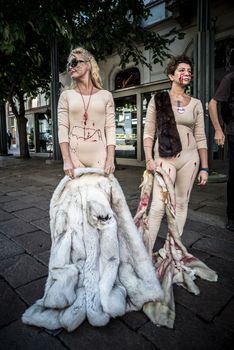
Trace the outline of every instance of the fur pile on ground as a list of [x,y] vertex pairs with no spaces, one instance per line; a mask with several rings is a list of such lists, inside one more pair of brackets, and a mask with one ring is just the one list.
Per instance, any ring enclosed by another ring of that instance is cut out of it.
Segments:
[[105,177],[102,170],[88,168],[76,169],[74,179],[65,176],[58,185],[51,200],[50,209],[50,223],[52,243],[49,265],[49,272],[43,297],[25,311],[21,320],[26,324],[46,328],[52,330],[63,327],[69,332],[75,329],[87,318],[90,324],[94,326],[105,326],[111,318],[123,315],[128,311],[141,309],[145,303],[163,299],[163,293],[155,273],[153,265],[133,220],[120,185],[113,175]]

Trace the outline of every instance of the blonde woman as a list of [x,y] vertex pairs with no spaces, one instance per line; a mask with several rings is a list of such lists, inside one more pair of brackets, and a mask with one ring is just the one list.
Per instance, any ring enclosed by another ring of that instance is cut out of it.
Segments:
[[109,91],[103,89],[98,65],[92,54],[83,48],[77,48],[72,50],[68,58],[67,70],[72,80],[72,83],[70,88],[62,92],[58,105],[58,128],[59,140],[64,166],[64,171],[67,176],[74,177],[74,168],[83,167],[87,167],[102,168],[106,174],[113,173],[115,169],[114,164],[115,142],[115,124],[114,103],[112,95]]

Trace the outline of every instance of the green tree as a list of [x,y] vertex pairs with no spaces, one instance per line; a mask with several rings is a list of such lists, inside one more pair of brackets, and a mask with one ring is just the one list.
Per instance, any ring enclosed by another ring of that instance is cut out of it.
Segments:
[[79,45],[83,46],[92,52],[97,59],[103,59],[114,52],[118,53],[122,67],[131,60],[137,64],[141,63],[151,67],[139,48],[140,44],[146,49],[151,49],[154,63],[161,62],[168,54],[168,46],[178,33],[174,30],[163,37],[152,31],[146,30],[141,23],[149,17],[149,11],[145,8],[143,0],[97,0],[93,1],[81,0],[36,0],[32,1],[26,0],[0,0],[1,7],[0,16],[0,59],[1,63],[0,74],[0,98],[9,101],[13,112],[16,117],[19,132],[20,156],[24,158],[29,158],[29,153],[26,134],[25,101],[26,97],[37,95],[39,91],[49,91],[51,75],[50,58],[50,39],[56,37],[59,47],[59,63],[62,71],[65,66],[66,57],[71,47]]

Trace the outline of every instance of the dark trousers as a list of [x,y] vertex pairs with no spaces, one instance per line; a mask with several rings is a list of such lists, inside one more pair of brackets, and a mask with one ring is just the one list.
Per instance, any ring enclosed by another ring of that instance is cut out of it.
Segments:
[[227,185],[227,215],[228,219],[234,220],[234,135],[227,135],[228,140],[229,158],[229,171]]

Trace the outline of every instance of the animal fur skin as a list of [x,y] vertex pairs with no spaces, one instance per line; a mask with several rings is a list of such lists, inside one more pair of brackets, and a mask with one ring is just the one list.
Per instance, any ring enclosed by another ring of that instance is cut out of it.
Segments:
[[135,218],[135,222],[149,252],[148,225],[148,216],[147,216],[153,184],[153,176],[155,176],[161,188],[161,196],[158,200],[163,200],[165,204],[168,227],[168,234],[164,246],[152,256],[157,274],[164,292],[164,299],[159,301],[146,303],[143,308],[143,312],[149,317],[151,321],[159,326],[165,326],[169,328],[173,328],[175,319],[175,306],[173,290],[173,284],[175,283],[182,286],[190,292],[196,295],[200,292],[194,281],[197,276],[205,280],[216,282],[218,278],[217,273],[211,269],[205,264],[187,251],[181,240],[175,217],[176,209],[176,200],[174,186],[168,174],[162,168],[157,167],[154,175],[146,171],[144,174],[144,180],[141,186],[141,198]]
[[146,302],[162,300],[163,293],[150,258],[134,223],[121,188],[116,179],[113,175],[106,177],[101,169],[82,168],[75,171],[76,178],[72,180],[66,176],[61,180],[54,193],[50,205],[50,223],[52,243],[49,265],[49,273],[45,288],[44,296],[22,314],[22,321],[27,324],[52,329],[64,328],[70,332],[79,326],[86,318],[94,326],[105,326],[111,318],[123,315],[128,311],[141,309]]

